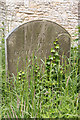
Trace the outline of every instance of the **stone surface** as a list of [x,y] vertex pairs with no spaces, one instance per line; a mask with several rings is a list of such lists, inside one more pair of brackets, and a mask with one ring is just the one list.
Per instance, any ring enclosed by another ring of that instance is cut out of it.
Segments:
[[54,48],[53,41],[57,38],[59,39],[60,51],[60,55],[62,55],[63,51],[69,58],[70,46],[70,34],[62,27],[54,22],[46,20],[35,20],[21,25],[14,30],[13,32],[9,33],[8,37],[6,39],[6,59],[7,71],[11,72],[9,73],[14,73],[16,76],[17,70],[17,63],[19,62],[18,66],[19,70],[24,69],[25,66],[26,68],[25,62],[26,64],[26,56],[30,57],[34,51],[36,56],[43,59],[43,60],[50,55],[51,48]]
[[[52,21],[57,23],[64,27],[72,36],[72,39],[75,39],[75,36],[72,35],[76,32],[76,27],[78,24],[78,1],[80,0],[45,0],[45,1],[43,0],[0,0],[1,1],[0,4],[4,3],[2,2],[5,1],[6,1],[5,5],[3,4],[2,6],[0,5],[0,12],[2,8],[2,14],[0,14],[1,19],[3,15],[4,19],[6,19],[5,23],[6,25],[6,35],[7,33],[8,26],[9,24],[9,28],[10,32],[13,28],[17,27],[16,26],[15,22],[19,23],[17,25],[17,26],[20,25],[20,24],[31,20],[43,18],[46,18],[46,13],[48,17],[47,18]],[[6,14],[4,17],[3,12],[7,13]],[[27,15],[28,15],[26,20],[25,16],[26,14]],[[12,17],[8,17],[9,14]],[[32,15],[34,16],[29,16]],[[1,7],[3,6],[3,8]],[[24,15],[22,15],[23,13]],[[14,27],[13,25],[14,23]],[[21,17],[22,16],[24,17]],[[2,22],[2,19],[1,20]]]
[[[0,14],[1,19],[4,11],[7,14],[4,17],[4,19],[6,19],[5,23],[6,25],[6,34],[7,36],[8,27],[10,32],[13,28],[17,27],[16,26],[16,22],[18,23],[17,26],[20,25],[20,24],[31,20],[43,18],[46,18],[61,25],[62,26],[71,34],[73,40],[74,38],[75,40],[75,36],[72,35],[75,34],[76,30],[76,26],[78,25],[78,1],[80,0],[44,0],[46,1],[42,0],[6,0],[6,5],[2,8],[0,6],[0,10],[1,8],[2,10],[2,15]],[[1,5],[3,1],[4,0],[1,0]],[[8,17],[9,14],[12,17]],[[26,14],[26,18],[25,16]],[[14,27],[13,25],[14,23]],[[9,28],[8,26],[9,24]],[[1,20],[2,22],[2,19]]]

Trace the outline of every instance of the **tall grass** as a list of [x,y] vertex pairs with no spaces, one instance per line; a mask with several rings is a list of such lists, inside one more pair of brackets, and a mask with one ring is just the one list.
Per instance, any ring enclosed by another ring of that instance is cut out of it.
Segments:
[[[64,54],[62,57],[62,65],[60,62],[60,57],[58,53],[59,49],[58,41],[57,38],[54,44],[55,44],[55,49],[51,48],[51,55],[43,61],[44,60],[40,59],[41,64],[39,64],[39,62],[36,56],[33,54],[31,58],[26,60],[26,67],[24,71],[19,71],[15,77],[13,73],[11,78],[8,76],[6,80],[5,69],[5,64],[3,61],[3,67],[4,69],[2,75],[2,104],[1,106],[2,110],[1,117],[4,118],[80,118],[80,107],[79,88],[80,84],[79,82],[79,78],[78,61],[79,63],[78,56],[78,49],[72,47],[71,50],[71,54],[70,58],[66,58],[66,60]],[[4,52],[3,54],[3,60],[4,58]],[[63,59],[65,59],[64,63],[63,60]]]
[[[5,31],[4,26],[4,22],[2,22],[2,26],[0,26],[0,114],[1,112],[1,104],[2,104],[1,100],[2,96],[1,91],[2,93],[1,89],[2,91],[1,87],[2,89],[2,84],[3,76],[5,76],[5,52],[4,39],[5,36],[4,31]],[[0,120],[1,118],[1,113],[0,115]]]

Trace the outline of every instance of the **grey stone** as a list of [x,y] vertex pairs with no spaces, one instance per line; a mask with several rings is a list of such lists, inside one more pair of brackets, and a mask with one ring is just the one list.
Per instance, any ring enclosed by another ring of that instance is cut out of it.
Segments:
[[38,15],[29,15],[29,17],[38,17]]
[[30,14],[34,14],[34,12],[30,11],[18,11],[21,13]]
[[15,29],[10,33],[9,34],[6,38],[5,46],[6,54],[6,65],[7,71],[9,71],[11,73],[17,74],[17,66],[18,60],[19,58],[18,70],[21,71],[19,70],[23,69],[23,71],[26,66],[26,56],[30,57],[35,50],[36,50],[35,55],[39,58],[43,59],[43,60],[51,54],[51,48],[54,48],[53,41],[57,38],[59,39],[60,51],[60,55],[64,54],[63,53],[69,57],[70,53],[70,47],[71,41],[70,37],[71,37],[69,33],[62,27],[54,22],[47,20],[35,20],[21,25]]
[[39,13],[36,14],[38,15],[44,15],[44,13],[43,12],[39,12]]
[[20,19],[20,20],[17,21],[22,22],[24,21]]

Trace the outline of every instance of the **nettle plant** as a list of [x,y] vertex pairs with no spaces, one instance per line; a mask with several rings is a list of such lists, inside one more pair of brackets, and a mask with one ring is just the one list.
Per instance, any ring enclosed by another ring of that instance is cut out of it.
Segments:
[[51,48],[51,51],[52,55],[50,55],[46,61],[46,65],[47,73],[48,76],[47,77],[49,81],[50,73],[50,67],[52,67],[52,72],[54,73],[55,72],[55,68],[56,66],[59,62],[60,61],[59,56],[59,46],[58,42],[57,44],[58,40],[57,38],[56,41],[52,42],[54,43],[55,49]]
[[60,92],[61,88],[60,85],[63,85],[64,87],[64,81],[61,80],[64,79],[64,74],[63,67],[60,63],[59,47],[58,39],[57,39],[52,43],[54,44],[54,48],[51,48],[51,54],[46,61],[46,66],[47,80],[44,82],[48,85],[46,85],[47,87],[48,89],[48,87],[52,89],[52,88],[56,90],[59,90]]

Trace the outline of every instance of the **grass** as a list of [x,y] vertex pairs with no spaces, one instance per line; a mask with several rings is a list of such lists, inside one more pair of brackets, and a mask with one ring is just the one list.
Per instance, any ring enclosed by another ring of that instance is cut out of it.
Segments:
[[[26,69],[23,71],[19,71],[17,74],[17,76],[14,76],[14,74],[12,74],[12,78],[8,77],[6,80],[5,69],[5,61],[4,63],[5,56],[4,51],[4,47],[2,47],[2,61],[3,59],[2,68],[2,101],[1,110],[2,108],[1,114],[1,118],[71,118],[75,119],[76,118],[80,118],[80,99],[79,95],[80,87],[79,76],[78,61],[79,63],[78,54],[78,49],[72,47],[71,50],[71,54],[70,58],[66,58],[65,62],[60,63],[60,57],[58,53],[59,49],[58,40],[56,40],[55,49],[51,48],[51,55],[43,61],[44,60],[39,60],[43,62],[42,63],[41,65],[38,64],[38,60],[36,56],[33,54],[31,58],[28,60],[26,60]],[[4,40],[2,37],[2,43],[4,46]],[[64,54],[62,60],[62,62],[65,57]]]

